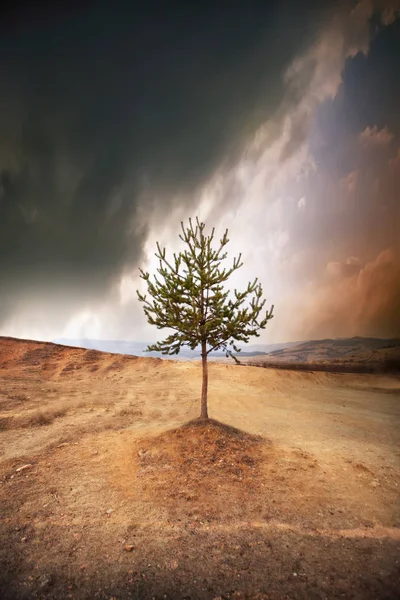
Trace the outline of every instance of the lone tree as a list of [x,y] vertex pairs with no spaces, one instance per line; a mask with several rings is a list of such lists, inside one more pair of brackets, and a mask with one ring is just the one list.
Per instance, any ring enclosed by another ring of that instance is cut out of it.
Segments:
[[[267,323],[272,317],[273,305],[262,320],[258,319],[266,301],[262,299],[262,287],[257,278],[242,292],[234,291],[235,299],[228,299],[229,290],[224,291],[223,284],[233,272],[241,267],[241,254],[233,262],[233,266],[227,270],[220,268],[220,264],[228,255],[222,252],[228,242],[228,230],[226,230],[218,249],[212,248],[211,243],[214,237],[214,227],[210,236],[204,236],[205,223],[200,223],[197,217],[195,229],[190,218],[187,230],[181,222],[182,234],[178,236],[188,246],[184,251],[173,255],[174,261],[168,261],[158,242],[156,256],[159,260],[159,266],[157,270],[163,281],[154,276],[155,282],[151,282],[149,273],[140,269],[141,277],[147,284],[148,292],[153,299],[152,303],[137,290],[138,299],[143,303],[144,311],[150,324],[156,325],[158,329],[168,328],[175,331],[163,341],[147,346],[146,351],[157,351],[167,355],[178,354],[184,344],[194,350],[201,345],[202,373],[201,419],[208,419],[207,399],[208,381],[208,368],[207,357],[210,352],[221,349],[239,363],[231,351],[240,352],[234,341],[248,342],[250,336],[259,336],[258,330],[265,328]],[[250,293],[254,294],[249,305],[243,306]]]

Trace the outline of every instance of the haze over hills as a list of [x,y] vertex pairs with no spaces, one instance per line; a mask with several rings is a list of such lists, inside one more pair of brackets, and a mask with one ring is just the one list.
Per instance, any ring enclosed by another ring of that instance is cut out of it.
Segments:
[[400,339],[390,339],[370,338],[357,336],[349,338],[325,339],[301,342],[292,347],[286,347],[269,352],[269,355],[275,358],[282,357],[286,359],[291,357],[295,360],[312,359],[316,350],[322,356],[328,359],[351,355],[357,352],[363,352],[400,347]]
[[[56,338],[53,343],[84,348],[87,349],[93,349],[108,352],[140,356],[149,356],[165,358],[165,359],[172,358],[175,360],[190,360],[200,358],[200,345],[197,350],[192,350],[188,347],[182,348],[179,354],[171,357],[164,355],[160,352],[145,352],[145,348],[149,345],[149,342],[120,341],[116,340],[103,340],[80,338],[81,339]],[[241,345],[239,346],[242,350],[239,356],[251,356],[264,355],[273,351],[278,351],[298,344],[300,342],[287,342],[289,343]],[[210,353],[210,356],[217,358],[221,357],[225,357],[225,352],[218,351]]]
[[[400,339],[386,339],[366,337],[325,339],[275,344],[254,344],[240,345],[241,352],[236,355],[243,364],[259,366],[269,366],[305,368],[311,369],[321,367],[345,368],[350,370],[377,369],[385,368],[399,370],[400,366]],[[182,360],[200,360],[200,348],[194,350],[184,347],[178,355],[168,356],[164,355],[159,352],[145,352],[148,343],[111,340],[81,339],[74,339],[58,338],[53,343],[114,353],[145,357],[157,357],[165,359]],[[223,351],[211,352],[208,359],[220,362],[232,362],[232,357],[227,357]]]

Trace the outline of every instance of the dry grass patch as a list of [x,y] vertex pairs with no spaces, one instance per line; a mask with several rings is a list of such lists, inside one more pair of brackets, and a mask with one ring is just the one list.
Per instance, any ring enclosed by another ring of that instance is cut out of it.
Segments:
[[117,414],[121,417],[141,417],[143,416],[143,412],[141,410],[134,406],[125,406],[119,410]]
[[28,411],[24,414],[8,416],[3,416],[0,420],[0,430],[19,429],[23,428],[36,427],[46,425],[50,425],[55,420],[65,416],[69,412],[82,408],[84,408],[91,403],[87,400],[81,400],[74,402],[59,403],[55,406],[45,406],[45,407]]
[[56,419],[65,416],[69,409],[67,406],[60,406],[53,408],[42,409],[31,411],[27,415],[22,415],[7,417],[3,417],[0,421],[0,429],[5,430],[43,426],[51,424]]

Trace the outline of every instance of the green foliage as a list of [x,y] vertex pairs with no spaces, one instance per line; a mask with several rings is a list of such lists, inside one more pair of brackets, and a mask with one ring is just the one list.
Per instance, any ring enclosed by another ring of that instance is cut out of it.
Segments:
[[[183,344],[194,350],[200,343],[208,355],[211,351],[221,349],[232,356],[232,351],[240,352],[234,341],[247,343],[252,335],[259,337],[258,330],[265,328],[267,323],[272,317],[273,306],[266,313],[264,319],[258,320],[266,301],[262,299],[262,287],[257,278],[249,284],[244,292],[234,291],[234,299],[228,298],[230,290],[224,290],[223,282],[227,281],[231,274],[242,266],[240,253],[230,269],[220,268],[221,262],[228,256],[224,249],[229,241],[227,229],[217,249],[212,247],[215,227],[209,237],[204,235],[205,224],[196,219],[195,229],[190,218],[187,230],[181,222],[182,233],[179,237],[188,246],[184,251],[173,255],[173,261],[167,260],[165,252],[157,242],[157,251],[155,255],[159,260],[158,272],[160,277],[155,276],[152,283],[149,274],[140,269],[141,277],[147,284],[148,293],[154,299],[151,303],[146,296],[137,291],[138,298],[143,304],[144,311],[150,324],[156,325],[158,329],[167,328],[174,330],[165,340],[149,346],[146,351],[156,351],[170,355],[178,354]],[[245,305],[249,295],[253,295],[250,304]]]

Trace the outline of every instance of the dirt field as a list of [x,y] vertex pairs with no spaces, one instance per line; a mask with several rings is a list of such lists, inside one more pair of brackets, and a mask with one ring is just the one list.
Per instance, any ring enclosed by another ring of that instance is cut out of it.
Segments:
[[310,373],[211,363],[208,400],[211,422],[205,426],[195,420],[200,410],[201,364],[128,357],[38,343],[0,338],[0,598],[58,598],[123,600],[128,598],[207,599],[399,599],[400,575],[400,376],[388,375]]

